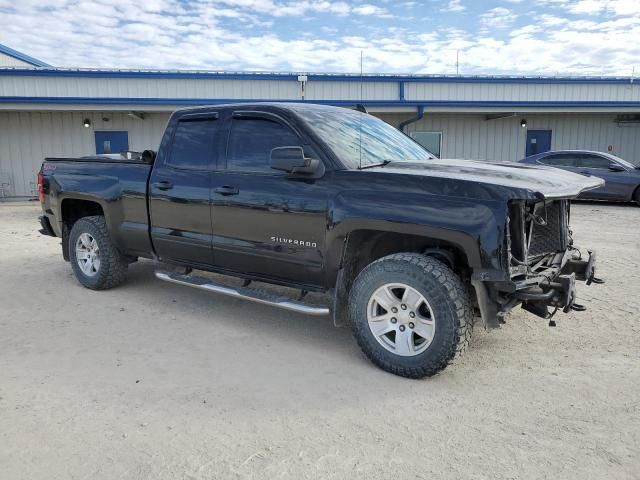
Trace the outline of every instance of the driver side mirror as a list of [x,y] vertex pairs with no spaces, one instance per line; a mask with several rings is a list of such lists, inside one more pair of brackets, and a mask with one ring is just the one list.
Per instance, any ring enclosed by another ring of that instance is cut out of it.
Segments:
[[145,163],[149,164],[153,164],[155,160],[156,156],[156,152],[152,150],[144,150],[141,155],[141,160]]
[[293,176],[298,176],[306,178],[319,178],[323,175],[325,170],[323,163],[316,159],[305,158],[303,148],[298,146],[286,146],[273,148],[270,153],[270,165],[272,169],[286,171]]
[[623,166],[613,163],[612,162],[609,166],[609,170],[613,172],[621,172],[626,171]]

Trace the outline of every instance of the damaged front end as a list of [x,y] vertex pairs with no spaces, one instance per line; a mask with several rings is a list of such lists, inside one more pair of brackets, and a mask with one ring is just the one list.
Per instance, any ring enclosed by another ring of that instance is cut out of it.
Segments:
[[519,304],[526,310],[540,317],[550,320],[550,325],[556,325],[551,319],[558,310],[565,312],[572,310],[581,311],[587,309],[576,302],[576,282],[603,283],[595,275],[595,252],[589,250],[583,251],[574,245],[569,225],[570,213],[570,199],[547,199],[534,201],[530,200],[514,200],[510,201],[504,232],[504,247],[502,251],[503,279],[473,283],[477,294],[479,308],[487,326],[497,328],[509,311]]
[[509,273],[509,281],[496,284],[496,299],[501,307],[500,311],[508,311],[520,302],[523,309],[548,320],[560,309],[567,313],[571,309],[581,311],[587,309],[576,302],[576,281],[583,281],[588,285],[594,282],[601,283],[595,276],[595,251],[582,251],[573,244],[572,233],[569,226],[570,212],[570,201],[566,199],[559,200],[525,201],[513,201],[509,206],[509,214],[505,231],[506,243],[504,263]]

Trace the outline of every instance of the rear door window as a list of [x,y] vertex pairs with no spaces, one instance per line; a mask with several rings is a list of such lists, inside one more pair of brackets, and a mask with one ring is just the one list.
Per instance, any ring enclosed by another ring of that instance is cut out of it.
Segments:
[[202,118],[204,119],[183,120],[178,122],[174,136],[170,155],[167,164],[176,168],[195,169],[210,169],[214,166],[215,160],[215,156],[214,149],[215,139],[218,129],[218,121],[214,118]]
[[234,171],[280,173],[270,168],[270,153],[273,148],[287,146],[302,146],[299,137],[290,129],[284,125],[266,118],[233,118],[227,148],[227,169]]
[[586,168],[603,169],[609,169],[611,162],[609,159],[596,155],[589,154],[585,154],[578,159],[578,167]]
[[551,166],[564,167],[574,167],[576,163],[576,158],[574,155],[566,154],[554,154],[556,155],[550,155],[539,159],[540,163]]

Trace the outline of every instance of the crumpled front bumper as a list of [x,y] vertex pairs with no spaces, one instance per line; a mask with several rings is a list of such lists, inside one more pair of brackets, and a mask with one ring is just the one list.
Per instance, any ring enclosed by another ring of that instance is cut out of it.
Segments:
[[582,311],[587,308],[575,302],[577,298],[576,284],[581,281],[587,284],[604,282],[596,277],[596,256],[594,251],[588,251],[584,254],[573,248],[566,251],[562,262],[545,270],[530,274],[530,280],[520,285],[512,281],[505,281],[501,280],[497,271],[479,271],[472,276],[471,281],[475,291],[479,311],[486,327],[491,328],[499,328],[500,324],[504,323],[504,317],[510,310],[519,305],[524,309],[542,318],[549,319],[560,309],[566,312],[571,310]]
[[522,301],[522,308],[543,318],[549,318],[556,312],[550,313],[548,308],[562,309],[565,313],[571,310],[583,311],[587,308],[577,303],[576,282],[583,281],[588,285],[594,283],[604,283],[595,277],[596,267],[596,256],[594,251],[588,251],[588,258],[569,258],[560,270],[559,274],[554,278],[540,283],[537,288],[518,291],[514,292],[513,297]]
[[595,280],[596,262],[596,253],[593,251],[588,251],[589,258],[587,260],[579,259],[569,259],[561,271],[561,275],[575,273],[575,279],[579,281],[584,281],[588,286]]

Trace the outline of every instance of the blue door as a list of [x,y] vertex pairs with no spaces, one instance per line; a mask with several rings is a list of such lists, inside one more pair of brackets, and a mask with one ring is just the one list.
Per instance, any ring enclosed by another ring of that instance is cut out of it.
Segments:
[[552,130],[527,130],[527,136],[525,156],[529,156],[548,151],[551,149],[551,138]]
[[96,154],[107,154],[124,152],[129,150],[128,137],[128,131],[95,131]]

